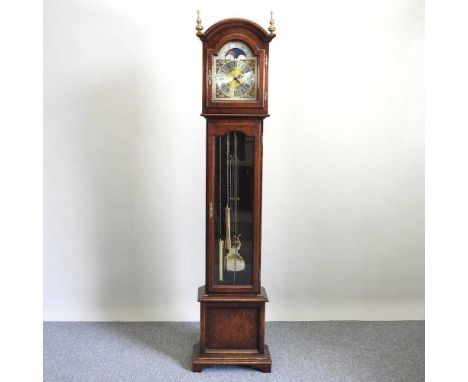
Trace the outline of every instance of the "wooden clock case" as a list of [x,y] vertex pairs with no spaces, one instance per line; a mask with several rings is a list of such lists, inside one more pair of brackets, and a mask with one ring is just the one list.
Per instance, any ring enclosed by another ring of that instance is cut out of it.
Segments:
[[[268,65],[269,43],[276,35],[267,32],[256,23],[243,19],[227,19],[214,24],[203,33],[196,33],[203,43],[203,77],[202,116],[206,118],[207,138],[206,197],[206,284],[198,289],[198,300],[201,305],[200,342],[193,347],[192,370],[199,373],[206,366],[219,365],[242,365],[257,368],[264,372],[271,372],[271,359],[268,347],[264,342],[265,330],[265,304],[268,300],[265,289],[261,287],[260,271],[261,261],[261,225],[263,121],[268,115]],[[218,285],[215,281],[215,247],[211,244],[215,242],[213,207],[216,200],[215,191],[215,138],[233,131],[239,132],[254,138],[253,213],[253,230],[252,283],[248,285]],[[221,48],[230,41],[240,41],[248,45],[257,59],[258,80],[257,97],[255,101],[237,102],[213,101],[212,96],[212,86],[216,86],[213,79],[212,56],[217,54]]]

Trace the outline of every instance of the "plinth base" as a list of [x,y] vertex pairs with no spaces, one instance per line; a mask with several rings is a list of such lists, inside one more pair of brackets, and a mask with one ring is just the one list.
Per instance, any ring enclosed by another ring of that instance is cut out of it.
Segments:
[[193,346],[192,367],[192,372],[201,372],[206,367],[218,365],[251,366],[250,367],[258,369],[265,373],[271,372],[271,357],[269,351],[268,346],[264,344],[264,354],[254,353],[219,353],[209,352],[211,353],[200,354],[200,348],[199,343]]
[[227,365],[250,366],[259,369],[264,372],[270,372],[272,363],[268,347],[264,344],[265,326],[265,303],[269,300],[263,287],[259,294],[234,293],[226,294],[206,294],[204,285],[198,289],[198,300],[201,304],[200,335],[200,342],[193,347],[192,370],[199,373],[205,367],[216,365]]

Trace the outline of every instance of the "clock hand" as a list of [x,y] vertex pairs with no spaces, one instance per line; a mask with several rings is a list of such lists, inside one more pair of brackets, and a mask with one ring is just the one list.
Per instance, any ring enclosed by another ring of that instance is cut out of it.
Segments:
[[242,85],[242,84],[239,79],[241,76],[237,76],[239,77],[234,77],[234,80],[240,84]]

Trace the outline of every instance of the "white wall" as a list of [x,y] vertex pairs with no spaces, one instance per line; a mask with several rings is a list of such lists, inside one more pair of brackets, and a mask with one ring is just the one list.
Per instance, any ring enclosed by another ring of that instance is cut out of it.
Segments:
[[201,43],[195,36],[196,6],[201,8],[204,28],[225,17],[246,17],[268,27],[269,10],[274,8],[278,34],[270,46],[270,117],[265,121],[262,280],[271,300],[267,305],[267,320],[418,319],[424,318],[424,205],[423,68],[424,6],[422,0],[292,1],[237,1],[235,5],[213,1],[174,1],[165,3],[139,0],[45,0],[44,65],[44,320],[199,320],[196,288],[204,282],[205,122],[201,113]]

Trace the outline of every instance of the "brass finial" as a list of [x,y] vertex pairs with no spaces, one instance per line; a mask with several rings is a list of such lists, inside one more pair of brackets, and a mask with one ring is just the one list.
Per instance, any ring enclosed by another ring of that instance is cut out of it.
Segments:
[[196,19],[197,24],[196,28],[197,32],[197,36],[201,35],[203,34],[202,29],[203,31],[203,26],[201,24],[200,12],[201,11],[197,10],[197,21]]
[[275,22],[273,18],[273,11],[271,11],[270,14],[271,15],[270,20],[270,25],[268,29],[270,33],[270,34],[274,34],[275,30],[276,30],[275,26]]

